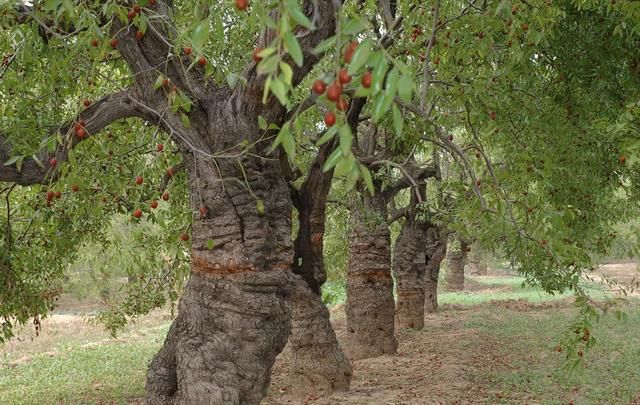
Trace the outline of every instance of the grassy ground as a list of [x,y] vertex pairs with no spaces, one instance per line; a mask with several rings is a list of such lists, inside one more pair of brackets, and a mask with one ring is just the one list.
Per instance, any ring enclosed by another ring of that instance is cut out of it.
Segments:
[[489,366],[484,377],[501,390],[489,401],[493,403],[508,403],[526,397],[545,404],[627,404],[640,395],[640,302],[632,301],[625,309],[628,315],[627,321],[619,321],[613,316],[606,317],[591,330],[599,342],[585,357],[585,366],[570,374],[561,368],[565,354],[557,353],[554,349],[562,332],[566,330],[575,316],[575,310],[568,308],[521,310],[504,309],[499,307],[473,313],[465,323],[466,328],[476,328],[498,339],[500,343],[500,351],[510,360],[508,369],[495,372]]
[[[442,383],[441,398],[455,399],[459,395],[474,403],[557,403],[594,404],[604,403],[627,404],[640,394],[640,305],[636,300],[627,307],[628,318],[626,322],[607,317],[591,331],[600,342],[587,357],[585,370],[570,376],[560,370],[563,356],[553,351],[560,337],[576,313],[563,296],[549,296],[531,288],[520,288],[523,279],[516,277],[472,277],[467,284],[470,291],[440,294],[444,310],[430,318],[424,331],[399,333],[401,348],[406,351],[417,345],[435,345],[408,356],[392,357],[379,364],[359,363],[355,365],[354,392],[340,399],[341,403],[366,404],[386,403],[407,404],[430,403],[420,390],[415,393],[419,400],[404,400],[408,387],[389,397],[377,397],[367,390],[365,398],[357,384],[375,379],[378,391],[388,391],[404,382],[415,382],[415,375],[425,375],[425,368],[440,360],[428,356],[437,352],[439,342],[448,341],[445,362],[461,366],[458,377],[470,383],[462,393],[447,372],[434,371],[430,384]],[[98,327],[84,323],[81,318],[65,315],[44,323],[41,336],[32,340],[31,330],[21,332],[21,341],[15,340],[0,349],[0,404],[97,403],[136,403],[143,397],[145,372],[148,362],[161,345],[170,322],[165,315],[157,313],[132,326],[118,339],[112,339]],[[406,367],[385,369],[405,357]],[[336,331],[340,335],[345,324],[337,315]],[[282,375],[275,375],[274,385],[283,381]],[[384,381],[393,375],[394,381],[387,386]],[[514,300],[525,305],[508,306]],[[494,304],[493,300],[512,300]],[[534,305],[541,301],[550,305]]]

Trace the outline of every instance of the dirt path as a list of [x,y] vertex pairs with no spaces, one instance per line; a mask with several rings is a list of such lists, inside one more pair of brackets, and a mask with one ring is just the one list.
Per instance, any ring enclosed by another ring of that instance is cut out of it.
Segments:
[[[290,388],[287,384],[286,377],[290,355],[286,349],[279,357],[275,365],[270,395],[262,404],[316,404],[320,405],[341,404],[448,404],[483,402],[497,394],[489,391],[491,385],[479,378],[488,364],[493,368],[507,368],[508,364],[497,349],[501,344],[496,338],[464,326],[466,316],[464,312],[448,311],[426,317],[424,331],[403,331],[398,333],[399,347],[397,356],[385,356],[353,362],[354,374],[351,391],[346,393],[337,393],[327,398],[295,398],[289,395]],[[339,339],[343,341],[347,324],[340,310],[334,312],[337,319],[333,322]]]

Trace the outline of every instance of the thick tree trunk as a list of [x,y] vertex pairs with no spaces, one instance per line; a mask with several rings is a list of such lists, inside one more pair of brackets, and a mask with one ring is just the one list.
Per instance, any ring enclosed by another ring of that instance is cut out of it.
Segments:
[[390,266],[390,238],[386,218],[386,200],[378,193],[372,197],[363,191],[359,196],[351,211],[351,232],[349,244],[349,262],[347,278],[347,293],[346,308],[348,339],[346,348],[351,359],[359,359],[395,353],[397,349],[397,342],[394,335],[394,312],[393,285]]
[[444,226],[430,228],[427,233],[426,242],[426,247],[425,251],[427,255],[426,261],[425,278],[425,294],[424,309],[426,313],[432,313],[436,312],[438,308],[437,289],[441,263],[446,256],[448,235]]
[[194,218],[191,257],[191,276],[179,303],[179,314],[172,326],[162,349],[153,359],[147,375],[147,399],[149,404],[259,404],[269,386],[271,369],[277,355],[283,348],[290,333],[291,323],[290,295],[293,284],[292,266],[293,248],[290,235],[292,207],[287,186],[275,165],[248,156],[241,161],[199,162],[187,162],[191,195],[191,207],[196,213],[203,204],[209,209],[204,217],[197,213]]
[[443,227],[426,222],[418,222],[410,217],[405,223],[396,242],[394,265],[397,297],[396,308],[396,328],[403,329],[409,328],[422,329],[424,325],[424,315],[425,311],[429,313],[435,312],[437,308],[437,287],[440,264],[446,254],[446,236]]
[[467,260],[467,252],[468,248],[465,243],[460,243],[460,250],[451,250],[447,252],[446,256],[447,262],[446,283],[448,291],[462,291],[464,288],[464,270]]
[[302,279],[297,285],[293,298],[292,331],[288,342],[292,355],[292,365],[289,377],[293,393],[299,396],[322,396],[329,395],[335,391],[345,391],[349,390],[352,374],[351,365],[338,343],[335,333],[330,323],[329,312],[321,299],[320,295],[315,294]]
[[468,259],[469,273],[474,275],[478,275],[482,276],[487,275],[488,268],[486,260],[484,256],[484,252],[482,248],[479,244],[476,243],[471,246],[471,249],[468,255]]
[[326,278],[323,254],[323,242],[326,214],[326,201],[331,185],[333,171],[324,172],[323,168],[327,155],[333,151],[334,142],[330,142],[321,148],[316,158],[310,166],[307,177],[299,191],[292,190],[293,201],[298,211],[299,230],[294,243],[295,251],[293,272],[301,276],[293,297],[292,332],[288,343],[291,349],[293,361],[289,377],[294,393],[300,395],[326,396],[335,391],[345,391],[349,389],[352,375],[352,367],[340,346],[330,322],[329,312],[321,300],[321,287]]
[[440,271],[440,264],[445,255],[447,248],[447,238],[443,228],[427,222],[418,222],[410,217],[405,223],[396,242],[394,261],[394,267],[398,299],[396,303],[396,328],[403,329],[422,329],[424,325],[424,312],[430,313],[435,312],[438,307],[438,275]]
[[395,318],[395,328],[400,329],[422,329],[424,325],[425,274],[425,253],[422,248],[426,238],[425,227],[415,222],[414,218],[409,218],[404,224],[396,241],[393,268],[396,284],[396,292],[397,296]]

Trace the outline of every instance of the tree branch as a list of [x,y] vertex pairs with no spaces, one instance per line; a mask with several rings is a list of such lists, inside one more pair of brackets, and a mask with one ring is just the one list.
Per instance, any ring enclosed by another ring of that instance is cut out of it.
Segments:
[[[55,167],[51,167],[49,163],[51,159],[56,159],[58,163],[66,160],[70,150],[83,140],[100,131],[115,121],[121,119],[140,115],[132,104],[130,90],[126,90],[108,95],[94,103],[80,114],[78,119],[65,123],[55,130],[50,132],[47,136],[52,136],[59,131],[63,135],[63,143],[52,153],[41,151],[37,156],[44,167],[41,167],[34,158],[25,158],[19,171],[15,163],[8,165],[3,164],[12,156],[12,148],[7,135],[0,133],[0,181],[15,183],[21,185],[45,184],[51,180],[55,180],[59,174]],[[82,121],[81,129],[87,134],[82,138],[77,137],[73,127]]]
[[[292,65],[293,72],[292,87],[296,87],[321,59],[324,54],[317,54],[313,52],[314,48],[324,40],[334,35],[336,29],[338,8],[342,5],[342,0],[304,0],[303,11],[315,24],[315,29],[311,30],[296,28],[295,34],[303,53],[303,66]],[[264,108],[256,107],[256,103],[261,103],[261,96],[267,76],[259,76],[257,72],[257,63],[253,61],[247,67],[243,75],[248,83],[245,89],[237,87],[236,94],[240,109],[254,109],[261,110]],[[261,39],[257,47],[264,47],[269,45],[272,36],[269,30]],[[271,103],[278,103],[274,96]],[[240,107],[242,103],[245,107]]]

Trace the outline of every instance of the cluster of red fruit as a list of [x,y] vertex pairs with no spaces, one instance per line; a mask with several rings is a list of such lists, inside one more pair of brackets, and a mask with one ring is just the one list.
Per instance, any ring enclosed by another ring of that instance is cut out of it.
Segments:
[[62,194],[60,191],[53,191],[49,190],[46,194],[46,200],[48,203],[52,201],[54,198],[59,199],[61,198]]
[[235,3],[236,8],[240,11],[245,11],[248,6],[248,0],[236,0]]
[[84,120],[80,120],[74,124],[74,130],[76,135],[79,139],[83,139],[87,134],[85,128],[85,124],[86,124]]
[[129,20],[133,20],[140,12],[141,14],[141,8],[138,4],[134,4],[130,10],[129,9],[128,16]]
[[[133,211],[132,216],[137,219],[141,218],[143,214],[142,210],[138,208]],[[139,175],[134,178],[134,183],[139,186],[143,184],[144,180],[143,176]],[[199,211],[202,218],[206,217],[208,209],[204,206],[200,206]],[[159,204],[157,200],[152,200],[149,204],[150,208],[154,210],[157,209]],[[169,177],[173,177],[175,173],[174,168],[171,167],[167,169],[166,174]],[[168,201],[169,199],[169,193],[165,190],[161,196],[161,200]],[[188,241],[189,237],[187,233],[183,233],[180,237],[183,241]],[[156,148],[158,152],[162,152],[164,148],[163,144],[158,144]]]
[[[54,198],[57,199],[61,199],[62,195],[62,191],[56,191],[48,190],[45,196],[47,206],[50,206]],[[72,184],[71,188],[74,193],[78,192],[80,188],[77,184]],[[54,167],[57,162],[55,162],[55,164],[50,164]],[[55,161],[55,159],[51,159],[51,161]]]
[[[341,68],[338,73],[335,81],[327,87],[326,83],[321,80],[316,80],[313,84],[312,89],[317,95],[321,95],[325,93],[328,100],[335,103],[337,110],[345,112],[349,109],[349,102],[342,96],[343,86],[351,82],[352,78],[349,74],[347,68]],[[354,41],[347,45],[344,54],[344,60],[347,64],[351,62],[353,55],[358,47],[358,42]],[[324,118],[325,124],[330,127],[336,124],[336,114],[332,111],[326,111]],[[370,71],[366,71],[361,78],[361,85],[366,88],[370,88],[372,83],[372,75]]]

